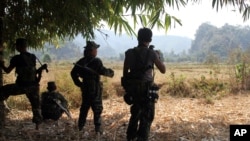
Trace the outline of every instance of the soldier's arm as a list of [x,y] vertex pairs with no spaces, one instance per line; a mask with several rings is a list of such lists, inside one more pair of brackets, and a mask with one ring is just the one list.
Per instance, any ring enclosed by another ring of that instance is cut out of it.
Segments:
[[154,62],[156,66],[160,71],[160,72],[164,74],[166,72],[166,68],[164,64],[160,59],[160,56],[156,53],[155,52],[156,57]]
[[76,86],[81,87],[82,83],[79,78],[79,75],[77,70],[77,66],[74,66],[71,72],[71,77],[73,81]]
[[123,76],[127,76],[129,68],[127,63],[128,62],[124,61],[123,70]]
[[99,58],[95,60],[97,61],[96,62],[98,67],[97,72],[101,75],[108,76],[109,77],[113,77],[114,75],[114,71],[112,69],[104,67],[104,66],[101,60]]
[[127,76],[129,69],[128,60],[126,56],[125,57],[123,68],[123,76]]
[[67,100],[65,98],[61,93],[57,92],[58,96],[59,99],[63,102],[67,104]]
[[16,67],[12,64],[11,64],[7,67],[4,65],[4,61],[2,61],[0,62],[1,68],[5,71],[3,72],[9,73]]

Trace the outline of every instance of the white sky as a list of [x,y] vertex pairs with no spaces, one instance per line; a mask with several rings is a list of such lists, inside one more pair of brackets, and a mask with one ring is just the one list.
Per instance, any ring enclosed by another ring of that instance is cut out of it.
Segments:
[[230,25],[243,25],[241,26],[249,25],[250,27],[250,20],[244,22],[242,16],[242,15],[235,11],[232,11],[236,8],[232,7],[224,7],[217,12],[216,8],[212,8],[212,4],[211,0],[203,0],[202,2],[194,4],[189,3],[186,7],[182,7],[178,10],[176,9],[168,12],[172,15],[180,19],[181,19],[182,25],[182,26],[176,24],[176,27],[172,26],[166,34],[164,31],[154,30],[153,29],[154,35],[164,34],[167,35],[175,35],[187,37],[194,39],[194,38],[196,31],[201,24],[207,22],[217,27],[220,27],[227,23]]

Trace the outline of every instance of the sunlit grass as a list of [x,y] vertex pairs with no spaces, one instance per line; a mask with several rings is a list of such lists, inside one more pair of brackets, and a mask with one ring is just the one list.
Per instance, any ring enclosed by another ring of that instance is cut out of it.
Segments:
[[[166,74],[162,74],[155,68],[155,82],[161,85],[160,95],[168,95],[185,97],[200,98],[204,98],[208,100],[208,103],[212,103],[211,101],[215,98],[220,98],[228,93],[232,86],[236,86],[233,80],[234,76],[229,70],[230,67],[225,65],[217,66],[216,69],[208,65],[200,64],[166,64],[167,71]],[[43,72],[43,76],[40,85],[40,91],[41,93],[47,90],[47,81],[55,81],[57,86],[57,90],[68,100],[70,108],[79,108],[81,104],[81,92],[79,88],[75,86],[70,76],[70,72],[73,67],[73,63],[69,62],[59,62],[55,63],[49,64],[49,73]],[[104,61],[104,65],[108,68],[112,68],[115,72],[114,78],[100,77],[103,84],[103,99],[108,99],[117,96],[123,96],[124,91],[120,84],[120,80],[122,75],[123,62],[119,62],[119,63]],[[23,110],[31,108],[29,102],[25,95],[15,96],[10,97],[7,101],[8,105],[13,108],[23,109]],[[10,74],[4,75],[4,80],[5,84],[15,82],[15,73]],[[174,79],[171,77],[174,73]],[[204,81],[201,80],[202,77]]]

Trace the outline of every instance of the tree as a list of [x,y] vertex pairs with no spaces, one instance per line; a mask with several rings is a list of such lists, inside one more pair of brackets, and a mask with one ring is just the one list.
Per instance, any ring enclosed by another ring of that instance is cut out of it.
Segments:
[[[158,0],[148,1],[136,0],[138,1],[130,0],[55,0],[51,1],[39,0],[1,0],[0,5],[0,12],[1,22],[3,26],[1,32],[4,32],[0,38],[5,43],[11,48],[15,38],[22,36],[28,39],[30,47],[35,48],[43,47],[42,46],[45,41],[52,42],[58,38],[62,39],[66,36],[74,37],[76,35],[80,33],[87,39],[94,38],[94,30],[102,27],[104,22],[117,33],[120,33],[124,31],[131,35],[136,33],[133,30],[138,22],[144,26],[151,28],[155,26],[167,30],[172,23],[175,22],[181,24],[180,20],[166,12],[168,8],[178,8],[186,5],[186,2],[199,2],[202,0]],[[244,20],[248,18],[249,12],[249,7],[245,0],[231,1],[233,0],[212,0],[212,7],[216,7],[217,11],[221,7],[228,5],[232,5],[237,6],[239,10],[244,16]],[[126,17],[132,17],[134,23],[132,27]]]
[[220,61],[226,61],[231,50],[232,50],[239,47],[244,51],[250,48],[250,44],[249,40],[247,40],[250,34],[250,30],[249,26],[241,27],[243,26],[233,26],[226,24],[220,28],[210,25],[206,23],[202,23],[196,32],[195,38],[192,42],[191,48],[189,50],[190,55],[198,57],[200,61],[207,61],[203,59],[209,56],[208,52],[216,55]]
[[[42,47],[44,41],[52,42],[58,38],[62,39],[66,36],[74,37],[76,35],[80,33],[87,39],[94,38],[94,30],[102,27],[104,22],[117,33],[120,33],[125,30],[129,35],[135,34],[132,27],[128,22],[127,17],[133,17],[136,24],[139,20],[144,26],[152,27],[156,26],[167,29],[170,25],[172,20],[181,23],[178,19],[169,15],[165,10],[165,6],[174,7],[178,7],[185,4],[184,0],[161,0],[145,2],[144,1],[122,0],[55,0],[51,1],[39,0],[2,0],[0,9],[4,12],[0,15],[3,22],[3,29],[4,33],[2,39],[8,45],[12,45],[16,37],[23,37],[27,38],[30,46],[34,48]],[[165,19],[162,21],[159,19]]]
[[52,60],[49,54],[45,54],[43,58],[43,62],[50,63],[52,62]]

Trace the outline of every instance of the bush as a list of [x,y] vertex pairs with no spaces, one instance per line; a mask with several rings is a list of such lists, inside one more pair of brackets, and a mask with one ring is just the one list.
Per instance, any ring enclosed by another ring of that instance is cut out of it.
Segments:
[[185,97],[189,97],[191,93],[190,90],[189,86],[184,82],[185,80],[186,79],[182,76],[181,76],[178,78],[176,78],[174,73],[171,73],[170,77],[170,81],[171,80],[169,84],[168,84],[169,86],[167,90],[168,93],[170,93],[170,95],[175,96]]

